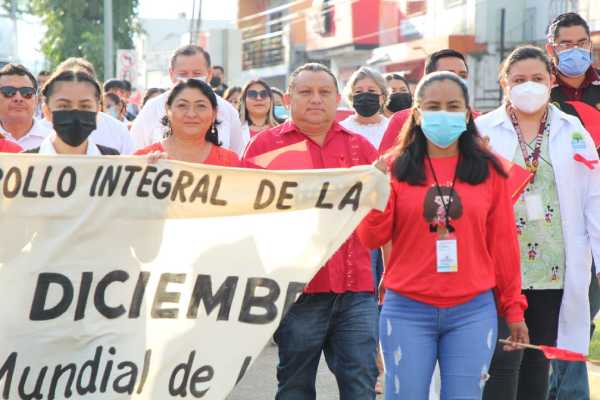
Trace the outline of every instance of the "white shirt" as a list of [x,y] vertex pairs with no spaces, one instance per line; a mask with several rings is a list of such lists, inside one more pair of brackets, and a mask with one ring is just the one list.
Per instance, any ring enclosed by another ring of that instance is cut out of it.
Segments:
[[[117,150],[122,155],[133,154],[133,141],[126,125],[109,115],[103,112],[98,112],[97,127],[90,135],[89,139],[91,139],[97,144]],[[43,120],[43,123],[53,131],[51,124],[48,120]]]
[[378,149],[388,125],[389,119],[383,116],[381,116],[380,122],[373,124],[360,124],[356,119],[354,115],[350,115],[345,119],[340,122],[341,126],[350,131],[361,135],[367,139],[376,149]]
[[[39,154],[52,155],[56,155],[57,153],[55,148],[51,141],[53,135],[49,135],[42,141],[39,147]],[[86,156],[100,156],[102,155],[94,141],[88,138],[88,142]]]
[[[168,128],[162,124],[162,120],[166,113],[166,103],[171,91],[168,91],[148,101],[134,121],[131,128],[131,132],[136,150],[147,146],[163,139]],[[241,128],[241,124],[238,113],[232,105],[217,95],[217,119],[220,123],[217,127],[219,139],[222,143],[223,147],[230,149],[236,152],[243,150],[243,142]]]
[[[590,317],[588,291],[591,277],[592,253],[597,265],[600,265],[600,163],[591,169],[573,158],[578,154],[589,161],[598,160],[598,155],[592,138],[578,119],[565,113],[551,105],[549,120],[550,125],[549,142],[550,161],[553,166],[560,209],[562,228],[566,249],[566,264],[563,296],[560,309],[557,346],[585,354],[588,354],[590,338]],[[481,135],[489,137],[492,149],[507,160],[512,160],[518,145],[518,140],[512,123],[504,106],[475,119],[475,123]],[[583,135],[583,141],[577,138]]]
[[0,124],[0,133],[8,140],[19,145],[24,150],[28,150],[39,147],[43,140],[47,137],[53,132],[52,128],[47,126],[43,121],[33,117],[33,124],[30,130],[25,135],[18,139],[14,138],[11,133],[7,131]]

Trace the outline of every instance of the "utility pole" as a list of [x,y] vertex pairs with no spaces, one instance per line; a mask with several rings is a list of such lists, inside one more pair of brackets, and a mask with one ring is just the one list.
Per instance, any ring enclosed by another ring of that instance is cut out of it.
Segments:
[[196,20],[195,39],[194,38],[195,44],[199,44],[199,36],[201,27],[202,17],[202,0],[197,0],[199,1],[197,18]]
[[17,0],[11,0],[11,5],[10,18],[12,19],[14,28],[14,41],[13,58],[12,62],[18,62],[19,56],[18,28],[17,9]]
[[113,13],[112,0],[104,0],[104,79],[106,80],[110,79],[114,77],[114,60],[113,37]]
[[196,0],[192,0],[192,11],[190,20],[189,37],[189,44],[193,44],[194,42],[194,22],[195,10]]
[[[506,48],[505,47],[505,39],[506,9],[502,7],[501,11],[500,30],[500,47],[499,51],[500,59],[500,63],[504,62]],[[500,102],[502,101],[503,97],[503,91],[501,87],[499,90],[499,98]]]

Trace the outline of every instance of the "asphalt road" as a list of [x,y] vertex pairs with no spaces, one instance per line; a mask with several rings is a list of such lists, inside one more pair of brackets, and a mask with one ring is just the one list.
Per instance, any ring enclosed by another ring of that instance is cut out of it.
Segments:
[[[227,400],[274,400],[276,391],[276,367],[278,358],[277,353],[277,347],[269,343],[254,364],[248,371],[243,379],[234,390]],[[317,400],[338,400],[339,396],[335,379],[327,367],[324,359],[322,357],[317,377]]]

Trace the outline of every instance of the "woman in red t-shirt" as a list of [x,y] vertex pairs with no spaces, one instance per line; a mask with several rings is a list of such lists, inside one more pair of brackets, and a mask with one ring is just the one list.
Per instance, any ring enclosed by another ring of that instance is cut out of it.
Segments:
[[358,229],[359,238],[367,247],[376,248],[392,240],[391,255],[384,274],[383,284],[386,291],[380,321],[380,337],[386,368],[386,399],[427,399],[435,362],[439,361],[442,379],[441,399],[480,398],[496,342],[498,312],[509,321],[512,340],[525,343],[529,340],[524,320],[525,298],[521,295],[519,250],[511,200],[506,180],[506,174],[497,158],[485,148],[477,132],[469,106],[468,88],[458,76],[450,72],[436,72],[425,77],[416,88],[414,109],[402,135],[403,139],[391,161],[392,188],[389,202],[385,212],[372,211]]
[[165,153],[168,158],[181,161],[218,165],[230,167],[240,167],[240,161],[236,154],[229,150],[222,148],[218,136],[218,131],[216,118],[217,114],[217,98],[210,86],[199,80],[191,79],[178,83],[172,90],[166,102],[167,111],[163,123],[170,128],[164,140],[141,149],[133,153],[137,155],[152,154],[156,155]]

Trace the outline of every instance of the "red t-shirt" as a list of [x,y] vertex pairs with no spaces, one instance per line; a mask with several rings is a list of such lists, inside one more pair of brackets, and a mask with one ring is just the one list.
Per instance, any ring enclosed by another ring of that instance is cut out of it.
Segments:
[[[241,165],[239,158],[234,152],[215,145],[211,145],[211,149],[209,154],[203,164],[214,165],[229,167],[240,167]],[[145,155],[156,151],[165,152],[164,148],[160,142],[158,142],[138,150],[133,155]]]
[[[314,169],[331,168],[345,168],[358,165],[371,164],[377,157],[377,153],[374,147],[363,137],[345,130],[342,126],[334,122],[331,127],[322,146],[313,141],[299,130],[293,122],[287,121],[286,123],[262,132],[254,137],[249,143],[243,156],[243,162],[265,153],[303,141],[307,141],[308,150],[312,159],[312,164]],[[370,256],[367,248],[360,243],[354,232],[349,238],[318,272],[305,289],[305,293],[319,293],[370,292],[374,291],[374,286],[370,264]]]
[[0,152],[11,153],[18,153],[22,151],[24,150],[18,145],[8,140],[1,138],[0,139]]
[[[486,290],[497,288],[499,311],[509,323],[523,321],[526,301],[521,292],[520,253],[512,204],[506,180],[490,166],[490,177],[480,185],[471,185],[457,180],[450,210],[450,223],[455,229],[458,251],[458,272],[437,272],[436,251],[437,231],[430,231],[441,221],[445,221],[445,212],[429,167],[426,168],[427,185],[413,186],[392,178],[390,199],[384,212],[372,211],[363,221],[357,231],[362,243],[371,248],[377,248],[391,240],[393,244],[389,262],[384,275],[384,286],[409,298],[438,307],[449,307],[464,303]],[[444,196],[449,195],[457,162],[457,157],[431,159]]]

